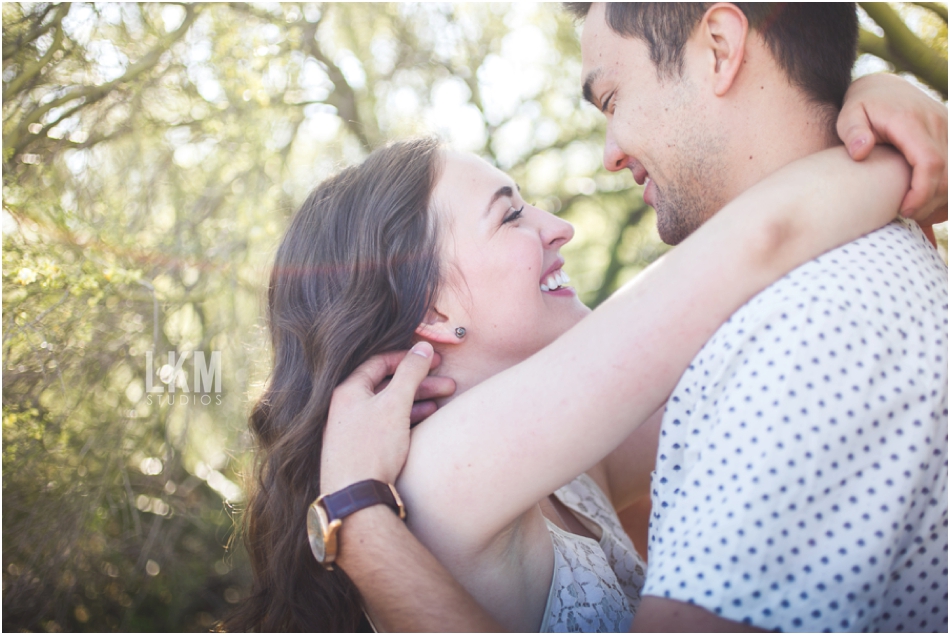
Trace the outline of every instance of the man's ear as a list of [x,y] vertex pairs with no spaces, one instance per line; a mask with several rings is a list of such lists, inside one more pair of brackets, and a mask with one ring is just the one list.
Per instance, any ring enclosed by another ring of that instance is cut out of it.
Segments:
[[706,11],[699,28],[700,44],[712,53],[713,69],[713,88],[716,96],[721,97],[727,93],[733,85],[736,77],[743,64],[749,28],[746,16],[736,5],[728,3],[716,3]]
[[451,325],[447,316],[441,313],[434,307],[428,310],[423,322],[420,323],[415,330],[415,334],[424,340],[434,344],[456,344],[460,342],[459,338],[455,334],[455,327]]

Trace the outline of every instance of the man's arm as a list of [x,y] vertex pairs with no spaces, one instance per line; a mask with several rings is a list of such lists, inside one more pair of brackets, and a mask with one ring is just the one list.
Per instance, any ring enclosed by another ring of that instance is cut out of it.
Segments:
[[501,628],[412,534],[391,510],[382,505],[362,510],[347,517],[337,564],[351,577],[363,596],[365,607],[377,629],[386,632],[501,632]]
[[[499,632],[503,630],[389,509],[376,505],[347,516],[336,563],[360,589],[367,612],[378,630],[388,632]],[[392,483],[405,461],[409,439],[408,414],[415,398],[429,398],[451,392],[447,386],[435,386],[430,378],[422,390],[417,389],[429,368],[431,349],[423,343],[415,356],[394,353],[376,357],[359,367],[335,392],[324,441],[322,492],[329,493],[369,477]],[[633,628],[638,632],[674,630],[716,632],[750,632],[758,629],[719,617],[701,607],[647,595],[641,604]],[[389,374],[394,376],[386,389],[379,390]],[[629,475],[615,473],[615,480]],[[655,440],[650,448],[655,456]]]
[[[403,522],[388,508],[376,505],[348,515],[341,530],[339,553],[335,563],[349,576],[362,594],[365,607],[378,630],[392,632],[440,631],[445,632],[500,631],[500,627],[411,533]],[[410,354],[399,352],[375,357],[363,364],[334,392],[324,438],[321,472],[321,491],[327,495],[353,483],[371,478],[390,483],[394,482],[405,461],[408,450],[410,415],[414,399],[430,399],[451,394],[455,388],[450,380],[426,376],[431,366],[438,364],[428,343],[415,345]]]
[[631,632],[766,632],[763,630],[750,625],[722,618],[699,606],[675,600],[653,596],[644,596],[631,627]]

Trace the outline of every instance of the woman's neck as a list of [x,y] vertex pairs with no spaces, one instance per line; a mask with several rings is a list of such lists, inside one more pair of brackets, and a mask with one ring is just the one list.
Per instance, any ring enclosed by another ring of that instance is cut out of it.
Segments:
[[456,389],[452,396],[437,400],[437,406],[442,407],[471,388],[514,365],[524,360],[516,359],[501,359],[496,356],[491,357],[473,354],[470,351],[453,347],[446,350],[442,347],[435,348],[442,358],[440,366],[433,371],[433,375],[449,377],[455,381]]

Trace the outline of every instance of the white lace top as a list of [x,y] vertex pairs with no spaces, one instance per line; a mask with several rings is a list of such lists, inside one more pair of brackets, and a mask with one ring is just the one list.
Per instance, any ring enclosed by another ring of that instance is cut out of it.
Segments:
[[540,632],[628,632],[640,600],[640,592],[644,583],[646,566],[623,529],[609,499],[589,476],[583,474],[554,493],[556,497],[573,512],[597,525],[601,530],[600,542],[567,532],[547,521],[554,548],[554,568],[552,580]]

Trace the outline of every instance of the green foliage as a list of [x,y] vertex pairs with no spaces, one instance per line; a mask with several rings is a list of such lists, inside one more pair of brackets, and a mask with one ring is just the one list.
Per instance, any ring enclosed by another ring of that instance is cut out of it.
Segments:
[[884,34],[878,35],[865,28],[860,31],[859,51],[879,57],[896,70],[913,74],[926,85],[937,91],[946,99],[948,94],[947,77],[948,62],[947,53],[947,5],[940,3],[900,3],[896,9],[887,3],[879,2],[863,2],[859,4]]
[[[9,630],[207,630],[247,591],[248,575],[242,549],[228,550],[250,463],[245,416],[268,369],[261,305],[269,262],[288,217],[317,182],[390,138],[437,132],[462,149],[475,151],[511,173],[531,201],[574,222],[578,236],[565,252],[570,272],[587,303],[596,304],[665,250],[630,175],[606,173],[600,165],[603,131],[601,115],[580,102],[577,26],[555,5],[439,4],[9,4],[3,4],[3,627]],[[161,375],[177,387],[175,404],[158,376],[167,354],[221,351],[222,392],[205,404],[179,382],[195,383],[190,359],[181,377]],[[943,32],[927,44],[946,57],[945,11]],[[153,375],[162,396],[145,392]]]

